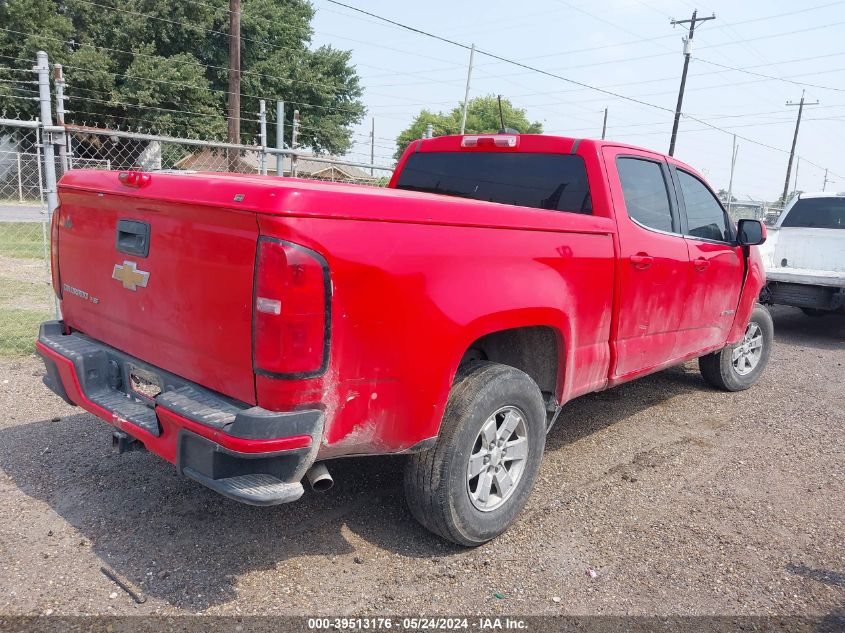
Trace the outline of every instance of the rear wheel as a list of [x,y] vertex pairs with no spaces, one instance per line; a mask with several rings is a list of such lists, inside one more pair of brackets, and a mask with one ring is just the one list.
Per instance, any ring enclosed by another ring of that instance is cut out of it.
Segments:
[[768,310],[763,306],[758,304],[753,311],[742,340],[719,351],[699,358],[699,368],[706,381],[713,386],[728,391],[738,391],[746,389],[753,385],[764,371],[770,357],[773,340],[773,323]]
[[437,444],[431,450],[411,456],[405,472],[405,492],[412,514],[426,528],[444,538],[465,546],[477,546],[497,536],[506,530],[526,503],[538,471],[545,443],[545,410],[541,393],[535,382],[523,372],[505,365],[475,361],[461,368],[451,391]]

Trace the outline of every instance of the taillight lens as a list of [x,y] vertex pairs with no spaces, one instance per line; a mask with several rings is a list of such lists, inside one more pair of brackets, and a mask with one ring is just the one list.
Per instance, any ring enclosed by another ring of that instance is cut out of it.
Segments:
[[256,371],[287,377],[306,377],[320,374],[326,367],[328,350],[330,281],[325,260],[314,251],[288,242],[262,237],[259,241],[256,262],[254,308],[254,363]]
[[151,181],[151,176],[150,174],[138,171],[130,171],[126,172],[119,172],[118,177],[119,181],[125,185],[132,187],[139,188],[148,185]]
[[518,146],[519,137],[512,135],[467,135],[462,138],[461,146],[466,148],[473,147],[485,147],[514,148]]
[[51,239],[50,243],[51,271],[52,284],[56,297],[62,300],[62,293],[59,266],[59,240],[60,212],[61,208],[59,207],[54,210],[51,220]]

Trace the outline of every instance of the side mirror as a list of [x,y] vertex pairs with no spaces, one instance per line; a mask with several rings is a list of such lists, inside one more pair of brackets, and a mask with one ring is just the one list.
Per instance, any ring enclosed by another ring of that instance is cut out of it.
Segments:
[[762,244],[766,241],[767,233],[766,229],[763,223],[758,220],[748,219],[740,219],[738,222],[738,235],[737,240],[740,245],[749,246]]

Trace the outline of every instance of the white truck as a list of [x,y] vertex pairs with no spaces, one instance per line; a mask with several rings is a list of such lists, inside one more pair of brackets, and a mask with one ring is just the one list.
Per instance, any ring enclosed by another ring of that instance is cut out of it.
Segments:
[[808,315],[819,316],[835,312],[845,312],[845,192],[800,193],[792,199],[769,231],[767,240],[760,248],[766,271],[767,282],[761,293],[761,302],[799,307]]

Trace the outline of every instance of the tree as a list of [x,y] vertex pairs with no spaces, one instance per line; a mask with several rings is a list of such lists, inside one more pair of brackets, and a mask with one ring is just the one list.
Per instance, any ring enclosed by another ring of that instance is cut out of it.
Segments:
[[[724,202],[728,202],[728,191],[723,188],[718,190],[717,194],[720,200]],[[730,202],[736,202],[737,200],[736,196],[731,195]]]
[[[181,0],[2,0],[0,8],[0,112],[23,118],[38,116],[30,69],[38,50],[48,51],[51,63],[64,63],[71,121],[104,127],[129,126],[176,136],[225,138],[228,40],[228,0],[185,1]],[[274,123],[276,98],[286,101],[286,129],[290,131],[294,109],[300,109],[302,122],[299,143],[314,150],[342,154],[352,146],[350,125],[361,121],[365,111],[359,79],[350,61],[350,52],[323,46],[311,51],[313,7],[305,0],[244,0],[242,7],[242,142],[252,142],[258,136],[258,99],[267,99],[269,124]]]
[[[395,159],[399,158],[409,143],[423,137],[428,124],[432,124],[435,135],[460,134],[463,102],[450,111],[435,113],[429,110],[422,110],[405,130],[401,132],[397,138],[397,148]],[[498,100],[494,94],[472,99],[468,102],[465,132],[470,134],[495,133],[502,127],[499,113]],[[524,133],[542,133],[542,124],[538,122],[529,122],[525,109],[516,108],[508,99],[502,99],[502,112],[505,125]]]

